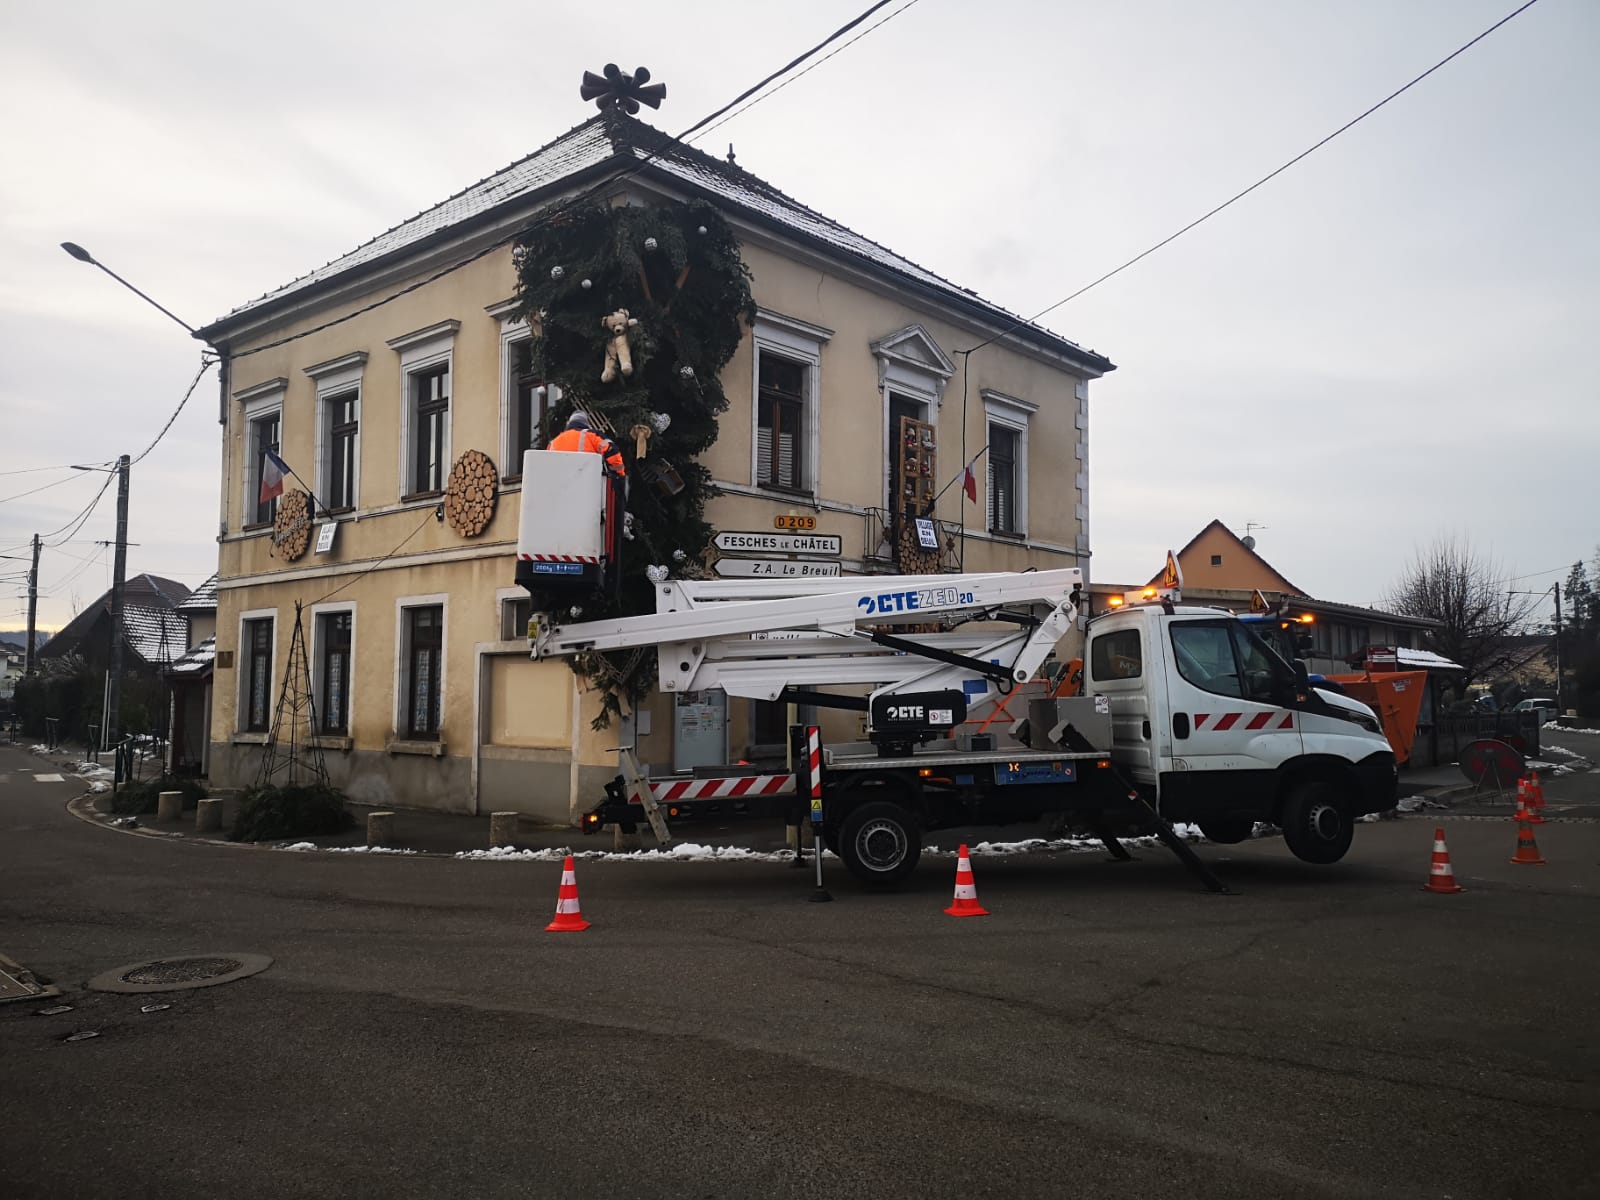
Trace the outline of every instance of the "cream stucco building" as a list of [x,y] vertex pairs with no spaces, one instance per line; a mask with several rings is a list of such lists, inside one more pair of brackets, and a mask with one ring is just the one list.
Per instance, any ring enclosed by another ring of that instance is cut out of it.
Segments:
[[[896,495],[911,484],[891,449],[911,417],[935,450],[922,464],[938,486],[939,550],[921,568],[979,570],[1088,565],[1087,385],[1114,367],[1106,358],[1033,326],[808,209],[741,169],[677,145],[633,119],[607,114],[584,123],[545,147],[316,271],[234,311],[201,332],[224,352],[221,523],[209,773],[221,785],[249,783],[260,760],[284,677],[299,603],[323,748],[332,778],[359,802],[470,811],[515,810],[563,822],[594,801],[614,771],[616,732],[589,729],[598,707],[563,664],[527,660],[525,593],[513,586],[520,459],[536,427],[541,390],[518,369],[529,330],[513,319],[512,237],[544,206],[624,174],[600,194],[612,204],[709,199],[738,233],[760,314],[722,380],[732,404],[704,461],[722,490],[707,515],[719,530],[773,530],[778,517],[815,518],[815,532],[839,536],[845,573],[896,570]],[[704,696],[653,701],[641,732],[641,758],[664,766],[765,754],[781,740],[782,711]],[[434,516],[450,465],[471,448],[489,455],[503,476],[495,515],[481,535],[468,539]],[[275,505],[258,503],[264,450],[277,452],[323,502],[305,548],[274,538]],[[962,495],[962,464],[988,446],[976,469],[978,502]],[[959,352],[995,339],[965,365]]]

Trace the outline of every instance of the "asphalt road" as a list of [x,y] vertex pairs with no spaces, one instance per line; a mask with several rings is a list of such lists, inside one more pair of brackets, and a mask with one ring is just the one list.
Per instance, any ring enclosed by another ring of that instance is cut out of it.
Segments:
[[[766,864],[580,864],[586,934],[546,935],[560,870],[555,864],[291,853],[175,842],[92,827],[65,811],[78,784],[33,782],[40,760],[0,747],[0,950],[62,986],[72,1013],[36,1016],[43,1003],[0,1005],[0,1188],[7,1197],[561,1196],[566,1197],[1217,1196],[1594,1197],[1600,1164],[1600,822],[1567,818],[1538,829],[1547,867],[1511,867],[1515,833],[1505,820],[1444,817],[1462,896],[1423,894],[1435,815],[1361,825],[1352,854],[1334,869],[1300,865],[1274,840],[1201,851],[1241,894],[1207,896],[1160,850],[1117,865],[1094,853],[979,860],[978,888],[990,918],[948,919],[952,860],[930,858],[904,892],[869,896],[834,871],[832,905],[805,904],[805,874]],[[81,991],[88,977],[134,960],[208,951],[256,951],[277,960],[265,973],[221,987],[140,998]]]

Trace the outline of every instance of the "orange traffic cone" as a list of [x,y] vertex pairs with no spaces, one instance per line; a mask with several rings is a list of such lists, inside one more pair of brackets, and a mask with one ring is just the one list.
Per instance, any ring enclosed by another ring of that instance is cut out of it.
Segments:
[[1528,819],[1539,827],[1544,823],[1544,785],[1539,782],[1539,771],[1529,771],[1528,776]]
[[575,875],[574,862],[571,855],[566,855],[564,862],[554,920],[546,928],[546,932],[578,932],[588,929],[591,925],[582,917]]
[[1450,894],[1459,893],[1465,890],[1455,882],[1442,828],[1436,828],[1429,877],[1424,890],[1441,894]]
[[967,846],[963,843],[959,850],[953,904],[944,910],[945,914],[955,917],[968,917],[989,915],[978,902],[976,888]]
[[1517,847],[1514,855],[1510,862],[1516,865],[1545,865],[1547,861],[1542,858],[1537,845],[1531,823],[1527,820],[1525,814],[1525,819],[1519,822]]

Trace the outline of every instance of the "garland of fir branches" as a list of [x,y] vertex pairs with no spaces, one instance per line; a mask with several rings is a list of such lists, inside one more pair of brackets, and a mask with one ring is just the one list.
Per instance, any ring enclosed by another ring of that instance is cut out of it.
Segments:
[[[561,401],[549,414],[544,441],[559,433],[572,410],[581,409],[612,430],[628,471],[634,540],[623,542],[620,599],[586,604],[583,619],[654,612],[654,592],[646,567],[662,564],[683,577],[700,571],[715,532],[704,519],[704,504],[716,492],[699,458],[717,439],[719,416],[728,408],[719,373],[735,354],[755,313],[748,272],[732,230],[710,204],[693,202],[643,206],[591,206],[574,209],[524,235],[515,246],[519,312],[530,323],[533,376],[561,389]],[[655,686],[656,655],[636,651],[574,657],[573,670],[603,694],[604,708],[594,727],[603,728],[625,699],[633,704]],[[629,333],[634,373],[605,384],[599,381],[610,337],[601,320],[619,308],[639,322]],[[632,428],[656,424],[655,413],[671,421],[649,439],[644,462],[637,461]],[[667,464],[681,477],[683,489],[672,496],[653,484],[656,470]]]

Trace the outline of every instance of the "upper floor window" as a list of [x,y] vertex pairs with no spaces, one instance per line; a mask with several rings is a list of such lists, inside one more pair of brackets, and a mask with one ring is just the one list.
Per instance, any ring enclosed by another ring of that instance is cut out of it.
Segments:
[[762,352],[759,361],[757,456],[756,483],[799,490],[804,488],[807,417],[807,365],[782,358],[770,352]]
[[401,451],[401,498],[429,496],[443,491],[450,467],[452,365],[453,343],[460,322],[451,320],[389,340],[388,345],[400,353],[402,382]]
[[362,376],[368,355],[363,350],[305,368],[306,374],[316,382],[317,422],[316,439],[319,499],[327,512],[353,511],[358,505],[360,454],[360,413]]
[[815,493],[820,466],[817,449],[820,354],[832,331],[768,311],[759,311],[753,330],[755,357],[753,365],[752,482],[759,486]]
[[277,496],[262,497],[262,484],[267,454],[281,455],[282,414],[288,379],[276,378],[243,389],[235,393],[239,423],[231,426],[240,446],[242,460],[239,473],[242,490],[240,497],[240,526],[248,528],[271,524],[275,519],[277,511]]
[[1036,404],[984,388],[983,396],[987,420],[986,487],[986,527],[990,532],[1014,536],[1026,535],[1028,527],[1028,432],[1032,416],[1039,409]]
[[248,495],[252,524],[269,524],[275,521],[278,501],[276,496],[263,498],[261,482],[265,473],[264,469],[268,453],[276,455],[280,453],[281,421],[281,410],[251,418],[249,425],[250,458],[252,466],[249,473],[251,484]]
[[413,454],[409,491],[412,495],[443,491],[447,467],[447,423],[449,411],[449,371],[446,365],[409,375],[412,394],[409,416]]
[[546,440],[546,423],[551,407],[561,399],[561,388],[546,383],[536,373],[533,361],[531,337],[524,336],[506,341],[506,422],[507,430],[506,475],[514,478],[521,475],[523,455],[526,450],[542,448]]

